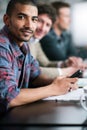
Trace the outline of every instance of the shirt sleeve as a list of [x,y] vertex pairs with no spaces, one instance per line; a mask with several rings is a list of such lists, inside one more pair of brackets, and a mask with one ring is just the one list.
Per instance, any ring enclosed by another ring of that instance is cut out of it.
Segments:
[[36,77],[40,75],[41,71],[40,72],[39,62],[32,57],[34,56],[31,56],[31,72],[30,76],[31,80],[35,79]]
[[14,74],[14,70],[12,66],[13,65],[12,62],[13,61],[12,58],[13,58],[11,54],[8,49],[7,49],[5,45],[0,44],[0,96],[2,99],[6,99],[8,103],[19,94],[20,89],[18,89],[18,85],[15,73]]

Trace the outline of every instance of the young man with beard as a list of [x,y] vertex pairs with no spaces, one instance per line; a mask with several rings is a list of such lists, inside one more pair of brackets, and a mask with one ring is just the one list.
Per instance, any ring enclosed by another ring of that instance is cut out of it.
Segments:
[[[27,43],[32,36],[36,29],[38,20],[38,10],[36,5],[34,1],[32,0],[10,0],[7,7],[6,12],[6,13],[3,18],[5,25],[0,31],[0,100],[4,100],[8,103],[6,103],[6,107],[9,108],[22,105],[36,101],[50,96],[59,95],[67,93],[70,89],[74,89],[78,87],[76,84],[77,78],[67,78],[61,77],[57,78],[54,80],[45,76],[41,74],[39,66],[37,61],[31,56],[28,44]],[[0,104],[1,106],[1,101]]]

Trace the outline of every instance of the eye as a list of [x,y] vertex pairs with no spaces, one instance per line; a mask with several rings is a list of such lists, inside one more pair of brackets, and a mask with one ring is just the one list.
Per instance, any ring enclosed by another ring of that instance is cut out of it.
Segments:
[[18,18],[22,20],[23,19],[25,19],[24,15],[18,15]]
[[33,17],[32,20],[32,21],[36,23],[37,21],[38,23],[38,18],[37,17]]
[[51,28],[51,24],[47,23],[49,24],[46,24],[47,27]]

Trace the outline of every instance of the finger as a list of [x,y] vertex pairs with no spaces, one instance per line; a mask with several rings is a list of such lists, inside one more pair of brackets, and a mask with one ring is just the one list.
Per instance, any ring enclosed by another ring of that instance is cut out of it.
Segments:
[[72,86],[71,85],[72,89],[73,90],[74,90],[78,88],[78,86],[76,82],[75,84],[71,84]]
[[72,84],[72,82],[69,86],[68,90],[70,93],[73,89],[74,90],[78,88],[78,85],[76,84]]
[[68,92],[72,92],[70,91],[72,90],[71,83],[69,83]]
[[72,83],[74,83],[78,81],[78,78],[67,78],[68,81]]

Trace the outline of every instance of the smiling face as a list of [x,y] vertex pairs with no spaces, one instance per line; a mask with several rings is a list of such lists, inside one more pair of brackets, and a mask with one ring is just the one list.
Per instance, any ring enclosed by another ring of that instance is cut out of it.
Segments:
[[4,21],[7,26],[8,26],[9,30],[13,36],[15,43],[16,41],[19,46],[24,40],[25,42],[29,41],[30,38],[34,33],[36,29],[38,20],[38,11],[36,7],[32,5],[25,5],[17,3],[14,10],[13,11],[11,16],[6,15],[8,14],[4,15]]
[[34,34],[34,37],[38,39],[41,39],[42,38],[48,33],[52,26],[52,21],[48,16],[47,14],[42,14],[38,16],[38,25],[36,30]]

